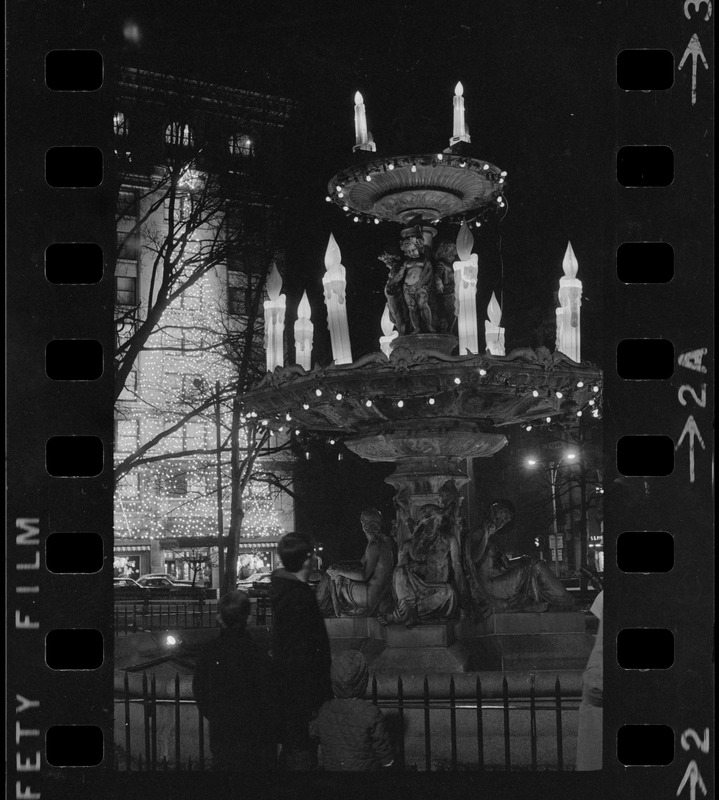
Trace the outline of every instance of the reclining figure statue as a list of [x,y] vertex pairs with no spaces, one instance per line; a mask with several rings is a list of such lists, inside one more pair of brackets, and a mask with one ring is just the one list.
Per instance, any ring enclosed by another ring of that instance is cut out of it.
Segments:
[[320,609],[325,617],[371,616],[376,614],[383,602],[391,599],[391,576],[396,561],[394,541],[382,531],[382,515],[377,509],[371,508],[362,512],[361,517],[362,528],[367,538],[367,545],[361,561],[348,564],[334,564],[329,567],[317,586],[316,595]]
[[490,506],[482,524],[468,535],[464,543],[463,554],[464,565],[468,580],[473,616],[480,619],[494,612],[506,612],[560,610],[573,610],[575,601],[545,561],[526,555],[511,562],[494,540],[495,535],[513,520],[514,508],[508,501],[497,501]]

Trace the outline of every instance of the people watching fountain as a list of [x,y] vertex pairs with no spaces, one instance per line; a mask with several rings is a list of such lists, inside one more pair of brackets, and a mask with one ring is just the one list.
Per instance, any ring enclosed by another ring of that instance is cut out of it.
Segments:
[[465,541],[464,559],[474,616],[480,619],[494,612],[506,612],[560,610],[571,610],[575,607],[573,598],[545,561],[528,555],[510,561],[496,542],[496,536],[514,519],[514,507],[510,502],[502,500],[491,504],[481,525],[469,534]]
[[370,508],[363,511],[360,518],[363,531],[367,539],[366,549],[361,560],[353,565],[334,564],[329,567],[317,586],[317,600],[323,615],[327,617],[372,616],[379,610],[383,602],[391,600],[392,572],[396,561],[394,541],[382,531],[382,514],[376,508]]
[[209,722],[210,749],[215,769],[226,771],[268,770],[276,766],[277,719],[278,711],[275,704],[276,688],[272,680],[271,659],[258,646],[245,629],[250,610],[250,599],[243,591],[233,590],[219,599],[217,619],[221,627],[220,636],[211,641],[197,661],[192,683],[193,695],[201,713]]
[[393,573],[393,588],[397,603],[391,615],[377,614],[381,624],[395,624],[404,623],[408,628],[424,622],[448,620],[457,614],[459,601],[465,590],[459,544],[445,518],[445,512],[439,505],[427,504],[420,508],[417,524],[413,534],[401,547],[398,564]]
[[289,533],[282,537],[278,545],[278,555],[284,567],[273,571],[271,578],[272,617],[272,651],[278,682],[278,690],[283,719],[281,735],[282,749],[279,765],[290,771],[310,771],[316,766],[317,748],[309,735],[309,723],[324,701],[332,697],[330,678],[331,655],[328,634],[313,591],[307,583],[313,563],[314,546],[311,538],[305,534]]
[[392,766],[394,758],[382,713],[376,706],[364,699],[368,684],[369,674],[367,662],[363,654],[356,650],[344,650],[332,660],[331,677],[334,699],[325,702],[310,727],[311,734],[319,741],[322,753],[323,769],[330,771],[374,771]]

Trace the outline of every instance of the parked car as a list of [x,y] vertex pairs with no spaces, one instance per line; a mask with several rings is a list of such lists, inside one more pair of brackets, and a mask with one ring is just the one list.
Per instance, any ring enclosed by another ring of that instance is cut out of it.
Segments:
[[168,576],[164,575],[155,576],[149,575],[145,575],[137,580],[138,585],[146,591],[161,598],[171,596],[202,597],[206,597],[207,595],[204,585],[196,585],[193,587],[191,581],[177,581]]
[[248,595],[251,597],[269,597],[271,589],[271,574],[264,574],[252,583],[251,587],[248,591]]
[[141,590],[143,587],[138,584],[134,579],[127,577],[120,578],[113,578],[113,585],[114,589],[132,589]]
[[248,592],[252,589],[254,583],[262,580],[265,578],[269,579],[271,573],[266,571],[257,572],[250,575],[244,579],[238,579],[236,585],[237,589],[239,589]]
[[[148,573],[135,580],[142,585],[146,580],[163,579],[177,585],[192,585],[192,581],[177,578],[167,573]],[[199,585],[200,581],[196,581],[196,585]]]

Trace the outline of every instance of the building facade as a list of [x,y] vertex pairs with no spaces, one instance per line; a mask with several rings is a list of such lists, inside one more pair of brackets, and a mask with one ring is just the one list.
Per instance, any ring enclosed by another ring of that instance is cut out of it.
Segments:
[[[220,531],[226,536],[230,517],[229,447],[233,400],[238,382],[251,383],[264,372],[261,312],[265,278],[271,263],[283,271],[284,253],[282,238],[284,199],[280,190],[286,142],[285,127],[294,107],[290,100],[125,67],[119,75],[113,124],[118,182],[115,316],[117,332],[116,369],[124,378],[115,406],[115,575],[136,577],[149,572],[164,572],[214,586],[218,586],[217,547]],[[290,461],[276,453],[257,463],[263,473],[272,472],[273,486],[254,480],[245,495],[245,516],[240,560],[273,567],[273,545],[284,532],[294,529],[294,509],[290,496],[277,487],[291,483]]]

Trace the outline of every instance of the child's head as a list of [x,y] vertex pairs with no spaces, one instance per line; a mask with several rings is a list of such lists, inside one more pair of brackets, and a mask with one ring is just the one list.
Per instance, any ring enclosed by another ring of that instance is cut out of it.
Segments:
[[361,652],[354,650],[346,650],[337,655],[333,660],[331,667],[331,682],[335,697],[343,699],[362,698],[366,692],[369,676],[368,666],[365,657]]
[[239,590],[233,590],[223,595],[220,599],[218,605],[218,618],[222,626],[228,628],[236,628],[245,627],[251,608],[249,597],[246,593]]
[[314,551],[314,544],[310,536],[300,533],[290,533],[283,536],[278,544],[278,555],[285,569],[289,572],[296,573],[301,571],[307,559],[311,559]]

